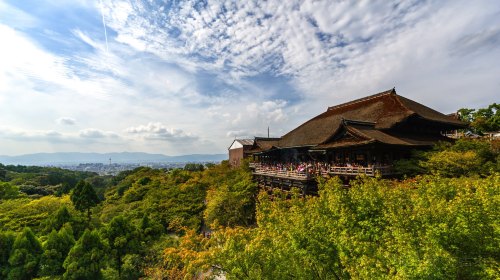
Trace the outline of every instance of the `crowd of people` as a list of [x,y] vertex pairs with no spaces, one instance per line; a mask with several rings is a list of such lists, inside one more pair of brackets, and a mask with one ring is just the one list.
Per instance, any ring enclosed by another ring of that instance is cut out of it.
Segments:
[[256,163],[258,168],[265,171],[272,171],[291,172],[296,173],[300,175],[319,175],[326,174],[332,171],[333,168],[340,167],[345,167],[355,169],[359,168],[382,167],[383,165],[379,163],[372,164],[368,164],[363,162],[344,162],[346,163],[330,162],[309,161],[307,162],[262,162]]

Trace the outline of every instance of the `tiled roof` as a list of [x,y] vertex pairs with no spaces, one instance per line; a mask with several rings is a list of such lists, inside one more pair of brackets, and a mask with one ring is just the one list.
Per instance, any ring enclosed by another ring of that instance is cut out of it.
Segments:
[[254,144],[254,140],[252,139],[235,139],[235,141],[236,141],[243,145],[244,146],[250,146]]
[[277,146],[281,148],[304,146],[315,146],[327,142],[336,132],[342,124],[343,119],[351,119],[374,123],[372,135],[376,133],[390,142],[397,141],[387,136],[381,136],[379,129],[388,129],[405,120],[412,116],[420,117],[429,121],[440,123],[451,130],[452,129],[465,127],[465,124],[451,117],[445,115],[416,102],[398,95],[394,89],[391,89],[377,94],[338,105],[329,107],[327,111],[306,122],[288,133],[282,137]]

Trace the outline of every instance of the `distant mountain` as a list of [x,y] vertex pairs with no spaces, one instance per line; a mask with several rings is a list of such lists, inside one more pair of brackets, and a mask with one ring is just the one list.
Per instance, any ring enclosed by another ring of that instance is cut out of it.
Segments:
[[0,163],[6,165],[10,164],[19,165],[57,165],[68,164],[91,163],[109,163],[110,158],[112,163],[147,163],[170,162],[219,162],[228,158],[227,154],[195,154],[176,156],[170,156],[159,154],[153,154],[137,152],[105,153],[83,153],[71,152],[69,153],[40,153],[15,156],[0,156]]

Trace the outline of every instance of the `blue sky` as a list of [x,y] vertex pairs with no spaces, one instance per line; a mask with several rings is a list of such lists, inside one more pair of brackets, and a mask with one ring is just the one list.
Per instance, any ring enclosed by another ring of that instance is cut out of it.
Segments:
[[225,153],[234,137],[266,136],[268,125],[272,136],[280,136],[333,105],[395,87],[399,94],[446,113],[465,107],[478,108],[500,100],[500,1],[278,1],[88,1],[82,0],[0,1],[0,154],[11,155],[39,152],[106,152],[139,151],[174,155],[190,153]]

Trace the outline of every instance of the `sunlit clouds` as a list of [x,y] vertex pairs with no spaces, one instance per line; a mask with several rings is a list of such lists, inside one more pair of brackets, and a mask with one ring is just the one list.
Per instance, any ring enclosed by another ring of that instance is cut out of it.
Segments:
[[465,107],[479,107],[498,101],[500,63],[500,4],[495,1],[340,1],[191,1],[155,3],[148,1],[101,1],[52,1],[32,3],[0,0],[0,127],[0,155],[55,151],[103,152],[139,151],[174,155],[186,153],[224,153],[234,137],[266,136],[268,126],[272,136],[280,136],[332,105],[395,87],[398,93],[446,113]]

